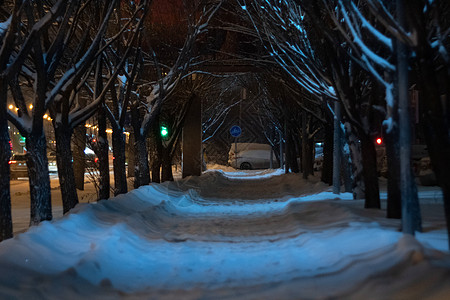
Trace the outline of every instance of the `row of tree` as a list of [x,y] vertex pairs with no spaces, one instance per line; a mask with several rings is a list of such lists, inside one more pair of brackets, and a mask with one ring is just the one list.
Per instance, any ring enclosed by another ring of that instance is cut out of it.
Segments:
[[[409,88],[414,85],[420,92],[420,118],[433,168],[443,192],[447,226],[450,232],[450,147],[449,122],[450,28],[449,24],[450,8],[448,1],[407,1],[399,0],[395,2],[378,0],[353,1],[345,0],[299,1],[295,0],[279,1],[257,1],[236,0],[239,4],[237,14],[248,20],[249,27],[235,26],[235,30],[258,38],[273,59],[289,78],[306,97],[293,96],[308,100],[290,100],[291,103],[300,102],[298,108],[307,111],[312,111],[305,105],[311,97],[318,99],[316,109],[322,109],[321,117],[329,124],[332,118],[336,119],[334,144],[340,153],[339,135],[344,134],[349,145],[354,166],[355,196],[365,197],[365,208],[380,208],[376,158],[373,135],[379,128],[382,120],[388,163],[388,217],[402,218],[403,230],[412,234],[421,228],[420,213],[411,165],[410,101],[408,95]],[[335,176],[339,174],[339,168],[335,168]],[[334,178],[340,186],[339,176]]]
[[[127,121],[134,130],[134,146],[136,155],[135,182],[136,187],[150,183],[147,137],[151,128],[156,126],[161,109],[183,79],[190,76],[189,71],[195,60],[195,43],[207,29],[207,25],[220,6],[220,1],[181,1],[179,9],[186,16],[181,22],[183,30],[176,33],[184,42],[167,57],[161,44],[153,44],[151,30],[157,31],[160,25],[145,17],[159,6],[151,0],[131,1],[93,1],[87,0],[17,1],[3,1],[0,10],[0,154],[0,240],[12,237],[12,231],[9,162],[11,154],[8,129],[9,120],[26,140],[27,160],[30,188],[31,214],[31,225],[52,219],[50,185],[43,115],[50,114],[55,134],[57,162],[64,214],[78,203],[73,160],[82,157],[75,165],[84,173],[84,150],[86,143],[85,122],[94,116],[99,124],[94,148],[98,154],[100,175],[99,194],[100,199],[108,199],[110,193],[107,128],[107,123],[113,128],[112,141],[114,160],[115,194],[127,192],[125,160],[125,128]],[[72,142],[74,132],[77,136],[79,147],[75,147],[82,155],[72,155]],[[7,110],[7,104],[12,99],[18,111]],[[182,116],[185,104],[176,110]]]
[[[225,55],[220,51],[230,33],[237,33],[245,42],[257,40],[257,45],[241,47],[256,55],[244,55],[252,64],[271,69],[271,73],[260,72],[255,81],[239,84],[259,87],[257,109],[264,115],[265,133],[272,145],[286,145],[286,171],[303,171],[304,177],[312,174],[313,138],[323,128],[325,139],[323,180],[334,184],[338,193],[342,168],[347,190],[352,189],[356,198],[364,198],[366,208],[380,208],[376,154],[373,135],[383,126],[388,162],[388,217],[403,218],[404,232],[413,233],[421,228],[420,213],[410,162],[410,132],[408,88],[414,84],[421,94],[420,109],[422,124],[434,171],[443,190],[446,218],[450,219],[450,198],[449,75],[449,25],[450,5],[444,1],[414,1],[405,6],[402,0],[395,3],[378,0],[323,0],[319,1],[229,0],[227,4],[198,1],[183,1],[182,11],[188,14],[182,22],[175,16],[169,27],[175,30],[168,34],[164,25],[145,21],[145,15],[155,16],[153,1],[5,1],[1,11],[0,90],[0,204],[2,239],[11,237],[11,229],[8,161],[10,154],[7,118],[11,121],[26,138],[30,179],[32,225],[51,218],[50,193],[42,116],[49,111],[53,122],[64,213],[78,203],[70,143],[73,132],[81,142],[75,149],[83,159],[74,165],[83,169],[85,140],[84,122],[95,114],[99,130],[94,147],[99,157],[100,174],[99,197],[106,200],[110,194],[108,155],[107,123],[113,128],[114,194],[127,192],[124,127],[130,124],[136,161],[134,187],[153,182],[173,179],[171,164],[189,106],[202,89],[210,94],[212,85],[221,81],[204,76],[191,76],[198,63],[197,54],[208,54],[211,49],[216,51],[214,57]],[[220,102],[210,108],[202,130],[214,133],[235,103],[224,105]],[[202,42],[202,48],[197,48],[196,43],[222,4],[221,21]],[[161,122],[172,132],[168,138],[162,140],[158,131]],[[11,96],[19,109],[16,113],[6,110],[6,103]],[[351,157],[352,167],[339,154],[343,152]],[[170,44],[160,40],[161,35],[171,36]],[[300,167],[296,159],[300,152],[302,157]]]

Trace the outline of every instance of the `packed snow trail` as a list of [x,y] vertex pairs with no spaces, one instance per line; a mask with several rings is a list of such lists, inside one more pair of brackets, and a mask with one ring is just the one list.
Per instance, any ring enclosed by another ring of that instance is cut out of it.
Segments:
[[[0,298],[13,298],[74,299],[83,297],[104,298],[130,298],[193,299],[201,298],[310,299],[331,297],[384,299],[391,298],[426,299],[443,299],[450,294],[450,254],[432,248],[427,240],[440,240],[445,245],[445,232],[435,230],[421,235],[422,243],[399,232],[400,221],[384,219],[384,211],[363,209],[362,201],[353,201],[350,194],[335,195],[329,192],[329,188],[314,178],[308,181],[295,174],[284,175],[280,172],[262,171],[227,173],[220,170],[174,182],[149,185],[107,201],[80,205],[60,220],[43,223],[16,237],[0,244],[0,268],[7,271],[0,272]],[[434,230],[435,223],[424,223]]]

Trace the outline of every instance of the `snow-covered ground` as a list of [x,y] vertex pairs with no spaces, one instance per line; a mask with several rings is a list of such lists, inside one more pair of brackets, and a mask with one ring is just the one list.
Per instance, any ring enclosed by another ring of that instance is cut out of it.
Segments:
[[[16,180],[12,180],[10,184],[13,225],[13,230],[15,235],[25,231],[28,229],[30,221],[30,204],[29,183],[28,178],[20,178]],[[50,177],[51,190],[52,208],[54,218],[60,218],[63,214],[60,186],[57,174],[51,174]],[[96,202],[97,196],[94,185],[87,180],[83,191],[78,191],[79,202],[83,203]]]
[[400,224],[399,220],[385,219],[385,210],[365,210],[362,201],[353,201],[350,194],[333,195],[329,187],[315,178],[304,180],[298,175],[266,170],[238,172],[233,169],[209,170],[200,177],[192,177],[168,183],[146,186],[109,200],[96,203],[81,203],[70,213],[51,222],[45,222],[0,244],[0,299],[78,299],[84,297],[108,299],[304,299],[340,298],[345,299],[448,299],[450,292],[450,254],[447,250],[447,239],[440,191],[436,188],[420,188],[424,230],[414,238],[399,232]]

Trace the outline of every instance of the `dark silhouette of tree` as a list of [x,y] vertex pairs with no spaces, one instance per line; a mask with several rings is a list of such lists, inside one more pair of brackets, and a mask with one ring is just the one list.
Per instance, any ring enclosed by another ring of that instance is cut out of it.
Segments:
[[11,7],[5,7],[6,12],[2,10],[0,32],[0,241],[11,238],[13,234],[12,224],[11,209],[10,181],[9,162],[11,154],[10,141],[7,119],[7,104],[8,78],[7,73],[11,72],[9,62],[15,56],[14,48],[16,33],[19,29],[21,9],[22,10],[20,1],[16,1]]
[[134,132],[136,157],[135,178],[134,186],[137,187],[150,183],[150,174],[146,141],[149,131],[160,113],[162,105],[172,94],[181,80],[188,75],[190,69],[196,60],[194,46],[200,35],[206,32],[208,24],[221,5],[221,1],[210,4],[200,1],[184,2],[188,13],[187,24],[188,22],[187,31],[183,45],[174,59],[161,60],[151,45],[146,46],[150,49],[149,56],[144,56],[147,70],[146,72],[156,80],[146,85],[147,92],[146,96],[140,95],[134,99],[130,104],[131,108],[131,123]]

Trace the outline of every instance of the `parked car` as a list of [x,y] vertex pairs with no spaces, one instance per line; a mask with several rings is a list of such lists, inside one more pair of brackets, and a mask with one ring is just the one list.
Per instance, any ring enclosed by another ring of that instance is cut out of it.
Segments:
[[[411,147],[411,160],[412,166],[415,176],[420,176],[419,172],[424,173],[426,169],[432,173],[430,164],[429,163],[429,157],[428,150],[426,145],[418,144],[413,144]],[[386,150],[384,145],[376,145],[377,163],[377,168],[379,176],[387,177],[387,169],[388,171],[387,161]],[[428,174],[432,177],[435,174]]]
[[[272,149],[270,145],[266,144],[254,143],[233,143],[230,148],[229,153],[229,157],[228,161],[229,165],[235,168],[244,170],[247,169],[259,169],[270,168],[270,157]],[[279,165],[274,154],[273,153],[273,167],[278,169]]]
[[97,156],[93,153],[86,153],[85,151],[85,156],[86,168],[91,169],[98,169],[98,160]]
[[49,169],[49,173],[56,173],[58,172],[56,158],[56,153],[54,152],[49,152],[47,156],[48,160]]
[[11,180],[14,180],[20,177],[28,177],[28,170],[26,161],[27,159],[27,155],[25,154],[14,154],[9,162],[10,168],[10,176]]

